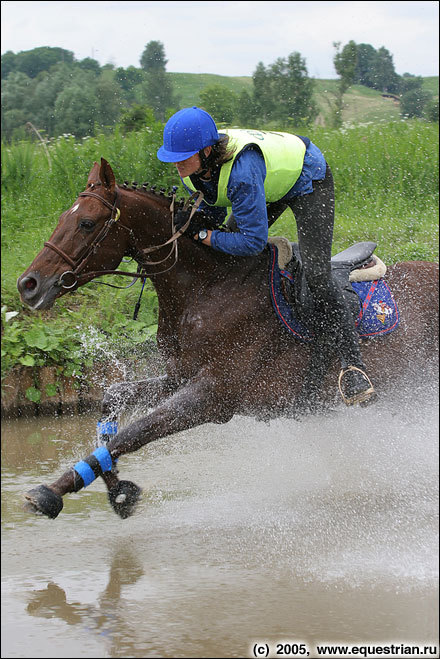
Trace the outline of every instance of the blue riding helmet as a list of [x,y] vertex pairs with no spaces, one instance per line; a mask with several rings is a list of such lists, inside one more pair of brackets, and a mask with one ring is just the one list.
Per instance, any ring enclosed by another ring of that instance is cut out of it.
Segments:
[[219,140],[219,136],[216,125],[212,117],[205,111],[195,106],[191,108],[184,108],[173,115],[168,121],[165,126],[163,134],[163,145],[157,152],[158,159],[164,162],[179,162],[187,159],[199,152],[203,148],[214,144]]

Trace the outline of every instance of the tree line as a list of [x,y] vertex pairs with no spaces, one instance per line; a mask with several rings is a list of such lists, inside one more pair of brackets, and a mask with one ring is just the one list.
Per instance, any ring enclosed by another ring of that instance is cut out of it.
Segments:
[[[79,138],[95,134],[97,130],[121,124],[124,130],[135,130],[147,124],[152,115],[157,120],[163,121],[182,105],[166,69],[167,61],[163,44],[158,41],[149,41],[140,58],[140,67],[115,68],[111,63],[101,66],[94,58],[76,60],[72,52],[61,48],[41,47],[15,54],[10,51],[1,56],[2,98],[1,130],[3,140],[19,139],[25,136],[27,127],[35,127],[47,137],[70,133]],[[280,125],[298,127],[312,123],[320,113],[314,98],[315,81],[309,77],[305,61],[297,51],[279,59],[267,66],[259,62],[252,76],[252,87],[237,94],[224,85],[215,84],[206,87],[195,101],[213,115],[217,122],[259,126],[274,122]],[[423,78],[406,73],[401,77],[395,72],[392,55],[383,47],[376,50],[369,44],[356,44],[351,40],[343,49],[335,42],[334,64],[338,77],[336,90],[330,100],[332,124],[336,126],[342,122],[343,96],[351,85],[359,84],[396,96],[399,100],[403,116],[423,116],[432,121],[438,121],[438,107],[431,94],[422,88]]]

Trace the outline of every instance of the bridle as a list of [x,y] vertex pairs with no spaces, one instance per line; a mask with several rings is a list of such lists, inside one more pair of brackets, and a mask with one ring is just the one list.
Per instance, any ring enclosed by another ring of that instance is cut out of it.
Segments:
[[[185,211],[194,200],[188,220],[179,230],[175,231],[174,222],[175,192],[170,205],[172,235],[167,241],[161,244],[146,248],[138,247],[138,241],[132,229],[121,222],[120,217],[121,213],[118,207],[118,190],[116,189],[115,198],[113,204],[97,193],[90,191],[81,192],[78,197],[92,197],[97,199],[111,210],[111,214],[91,244],[86,246],[75,261],[60,248],[49,241],[45,242],[44,246],[50,248],[65,260],[72,269],[62,273],[57,284],[65,289],[73,289],[81,279],[112,274],[129,276],[135,279],[166,273],[177,264],[178,256],[177,239],[183,234],[188,227],[193,216],[203,199],[203,193],[195,192],[189,197],[184,206]],[[92,255],[96,253],[98,248],[107,236],[110,230],[116,224],[121,228],[129,232],[131,240],[134,244],[136,252],[134,259],[139,265],[137,273],[120,270],[105,270],[82,273]],[[152,261],[145,256],[162,248],[171,245],[170,251],[162,260]],[[160,265],[168,260],[174,254],[172,265],[163,270],[151,273],[147,273],[147,267]],[[68,283],[69,276],[73,278],[73,283]]]

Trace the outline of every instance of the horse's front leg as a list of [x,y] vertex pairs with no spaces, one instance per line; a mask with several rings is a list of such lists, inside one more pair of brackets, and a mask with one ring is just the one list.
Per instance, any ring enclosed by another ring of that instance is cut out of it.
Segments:
[[84,460],[78,463],[48,487],[44,485],[28,492],[25,496],[35,510],[53,518],[57,516],[62,508],[62,497],[71,492],[77,492],[98,477],[109,474],[116,479],[109,491],[109,499],[116,512],[123,518],[128,517],[133,511],[140,494],[140,488],[128,481],[118,481],[114,473],[116,461],[121,455],[136,451],[143,446],[155,440],[211,421],[216,422],[229,420],[233,415],[233,404],[226,404],[226,399],[215,380],[207,374],[189,382],[160,404],[149,414],[125,427],[112,438],[105,447],[100,447]]
[[109,420],[114,420],[123,412],[130,408],[140,405],[151,407],[158,405],[163,399],[168,397],[177,389],[178,385],[176,381],[165,375],[140,381],[118,383],[111,386],[105,393],[101,406],[102,416]]
[[[117,418],[125,411],[137,406],[143,406],[154,407],[176,390],[178,385],[175,380],[166,375],[139,381],[118,383],[111,386],[105,393],[101,406],[101,419],[98,425],[98,438],[101,444],[107,445],[112,435],[117,433]],[[114,466],[111,471],[106,471],[101,474],[108,491],[110,501],[115,511],[123,517],[129,516],[134,508],[139,498],[141,491],[135,484],[128,481],[119,481],[116,468]],[[109,426],[111,434],[107,432]]]
[[[99,440],[101,444],[107,445],[112,433],[117,432],[117,418],[123,412],[137,405],[152,407],[174,392],[177,387],[176,382],[167,375],[135,382],[123,382],[112,385],[105,393],[101,407],[101,419],[98,425]],[[119,481],[115,464],[112,464],[110,469],[102,469],[101,465],[96,463],[96,457],[95,452],[85,460],[86,464],[78,463],[78,468],[86,478],[85,484],[89,484],[96,474],[102,477],[108,490],[111,503],[117,513],[123,517],[130,515],[130,509],[134,509],[140,494],[140,490],[135,484],[128,481]],[[42,513],[52,518],[56,517],[63,508],[62,495],[69,492],[76,491],[84,486],[84,479],[78,478],[72,485],[72,472],[68,471],[50,487],[42,485],[29,491],[25,496],[27,502],[26,509],[31,512]],[[97,451],[98,458],[105,456],[105,452]],[[92,463],[92,474],[88,469]],[[113,430],[107,430],[110,425]]]
[[185,385],[177,390],[172,396],[165,400],[150,413],[122,429],[115,437],[110,440],[108,447],[113,459],[117,459],[124,454],[137,451],[145,445],[157,439],[209,422],[224,423],[230,420],[233,416],[235,407],[231,397],[226,395],[227,388],[208,375],[189,380]]

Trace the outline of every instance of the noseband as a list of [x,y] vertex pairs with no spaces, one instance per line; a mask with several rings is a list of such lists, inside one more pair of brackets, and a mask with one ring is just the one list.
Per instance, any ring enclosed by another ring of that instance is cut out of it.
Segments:
[[[118,198],[118,191],[116,190],[115,199],[113,204],[95,192],[87,191],[80,193],[78,197],[92,197],[97,199],[111,210],[111,215],[91,244],[85,248],[75,262],[59,247],[48,241],[43,245],[51,249],[64,259],[73,268],[61,274],[57,284],[65,289],[73,289],[82,278],[114,274],[129,276],[135,279],[165,273],[176,265],[178,257],[177,240],[188,227],[193,215],[203,199],[203,193],[193,193],[185,204],[184,209],[188,207],[192,200],[197,197],[190,214],[188,221],[175,233],[174,228],[174,215],[175,193],[170,204],[172,236],[165,243],[147,248],[141,248],[137,246],[138,241],[134,235],[133,230],[119,221],[120,215],[120,210],[117,206]],[[102,242],[107,236],[110,230],[118,221],[118,226],[128,231],[135,246],[136,252],[135,261],[140,265],[136,273],[117,270],[111,270],[95,271],[81,274],[91,256],[95,253]],[[144,258],[147,254],[156,251],[170,244],[171,249],[164,259],[153,261]],[[146,267],[160,264],[164,262],[174,253],[174,260],[171,266],[159,272],[151,273],[146,273]],[[73,276],[73,283],[69,284],[65,280]]]

